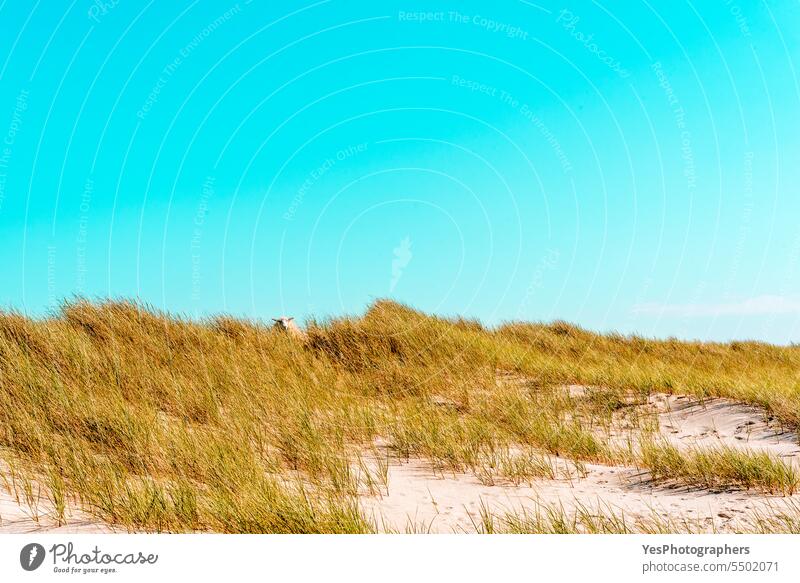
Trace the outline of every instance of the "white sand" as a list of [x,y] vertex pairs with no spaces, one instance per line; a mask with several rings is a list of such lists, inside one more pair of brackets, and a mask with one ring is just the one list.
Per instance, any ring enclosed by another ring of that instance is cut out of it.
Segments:
[[37,492],[33,497],[32,504],[27,503],[24,496],[17,486],[16,494],[14,485],[10,483],[10,473],[7,466],[0,462],[0,533],[10,533],[15,534],[39,532],[54,533],[109,533],[114,531],[109,526],[92,518],[87,515],[72,508],[67,511],[64,524],[59,524],[53,506],[41,493],[37,484],[33,483],[33,490]]
[[651,397],[650,401],[660,411],[659,423],[662,434],[670,441],[679,446],[691,446],[704,447],[723,446],[765,451],[795,463],[800,461],[800,445],[797,434],[786,430],[775,420],[770,418],[762,409],[721,398],[710,399],[701,404],[689,397],[657,394]]
[[[473,475],[464,474],[437,476],[424,460],[394,460],[389,465],[388,490],[379,496],[362,497],[362,507],[383,531],[476,532],[482,506],[499,515],[524,509],[534,513],[538,505],[562,506],[568,511],[578,506],[624,515],[630,524],[640,519],[647,521],[655,516],[678,523],[686,522],[706,530],[729,531],[739,527],[757,512],[761,515],[773,515],[792,504],[800,504],[800,495],[788,497],[741,491],[715,491],[699,488],[657,486],[648,481],[648,475],[634,468],[587,464],[585,477],[579,478],[535,481],[525,486],[486,486]],[[759,409],[724,399],[713,399],[701,404],[686,397],[653,395],[648,406],[658,417],[662,436],[680,447],[732,446],[767,451],[793,463],[800,463],[800,448],[796,434],[783,431]],[[567,387],[572,395],[581,395],[580,387]]]
[[388,495],[363,497],[362,507],[381,529],[402,532],[408,530],[438,532],[476,532],[482,504],[498,515],[525,509],[533,513],[539,505],[562,505],[568,512],[580,505],[607,515],[610,511],[624,515],[631,524],[637,519],[648,521],[655,516],[679,523],[685,519],[694,525],[698,524],[710,530],[729,530],[753,511],[770,514],[787,505],[788,498],[736,491],[716,492],[695,488],[671,488],[654,486],[646,481],[646,477],[634,469],[587,465],[588,474],[583,479],[563,480],[537,480],[530,486],[485,486],[474,476],[463,474],[437,477],[426,463],[419,461],[394,461],[389,468]]

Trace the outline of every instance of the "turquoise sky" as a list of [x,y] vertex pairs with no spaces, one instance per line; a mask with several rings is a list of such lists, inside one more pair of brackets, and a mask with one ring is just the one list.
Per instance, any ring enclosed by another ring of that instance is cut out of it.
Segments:
[[41,316],[70,296],[139,298],[157,307],[192,316],[223,312],[262,318],[286,314],[300,318],[360,312],[375,298],[390,297],[427,311],[476,317],[491,325],[509,319],[569,320],[591,329],[707,339],[753,338],[783,343],[800,340],[800,3],[795,1],[621,2],[266,2],[0,1],[0,306]]

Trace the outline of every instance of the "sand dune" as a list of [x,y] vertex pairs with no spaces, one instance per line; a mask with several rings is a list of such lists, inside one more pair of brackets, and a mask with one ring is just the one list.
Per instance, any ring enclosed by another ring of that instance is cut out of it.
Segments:
[[[744,528],[753,515],[774,516],[800,502],[800,496],[775,496],[740,490],[714,490],[652,483],[647,472],[632,467],[585,464],[581,476],[571,469],[568,460],[552,458],[563,477],[552,480],[541,479],[522,485],[503,483],[488,485],[472,474],[437,473],[428,461],[419,459],[402,460],[392,456],[388,450],[379,447],[389,459],[388,482],[379,495],[367,494],[361,497],[361,506],[381,531],[450,532],[475,532],[480,529],[481,511],[487,509],[496,514],[531,512],[547,507],[563,507],[568,513],[578,508],[594,510],[599,514],[617,513],[632,523],[655,519],[690,524],[692,529],[725,532]],[[703,447],[726,446],[765,451],[795,464],[800,464],[800,447],[797,434],[786,430],[763,410],[727,399],[717,398],[701,402],[686,396],[655,394],[640,409],[658,418],[660,435],[678,447]],[[73,508],[69,510],[65,524],[59,524],[47,497],[37,496],[32,507],[24,502],[23,496],[6,481],[5,487],[0,489],[0,533],[59,532],[115,532],[112,528]],[[586,388],[575,386],[567,388],[573,396],[584,395]],[[631,432],[617,431],[616,438],[620,440]]]
[[[534,512],[537,508],[559,506],[570,512],[579,507],[593,509],[599,513],[615,512],[632,521],[657,519],[690,524],[693,530],[726,532],[746,528],[754,516],[776,516],[800,503],[800,496],[776,496],[733,489],[724,491],[654,484],[647,473],[632,467],[586,464],[584,476],[552,480],[536,480],[525,486],[502,485],[488,486],[471,474],[437,475],[425,460],[393,460],[389,464],[388,488],[382,495],[365,497],[361,504],[382,530],[446,532],[475,532],[483,506],[496,514]],[[655,394],[646,406],[658,417],[661,436],[680,447],[730,446],[765,451],[800,465],[800,447],[797,434],[785,430],[762,410],[726,399],[712,399],[701,403],[689,397]],[[581,395],[583,387],[568,387],[572,395]]]
[[[474,475],[462,474],[437,477],[428,465],[421,461],[397,462],[390,465],[388,494],[363,498],[363,507],[382,530],[446,532],[476,532],[482,504],[497,514],[527,510],[534,513],[538,507],[560,505],[569,512],[580,506],[602,513],[621,513],[633,523],[638,519],[647,521],[655,517],[677,523],[689,521],[695,529],[722,531],[734,530],[753,512],[770,515],[786,510],[792,501],[784,497],[737,491],[714,492],[697,488],[672,488],[650,484],[646,475],[632,468],[588,465],[586,477],[569,480],[540,480],[524,486],[485,486]],[[800,502],[800,496],[790,497]]]
[[762,409],[723,398],[714,398],[701,403],[694,399],[684,396],[658,394],[651,397],[650,401],[659,411],[659,423],[662,434],[671,442],[678,446],[724,446],[767,451],[779,457],[796,462],[800,461],[800,444],[796,433],[788,430]]

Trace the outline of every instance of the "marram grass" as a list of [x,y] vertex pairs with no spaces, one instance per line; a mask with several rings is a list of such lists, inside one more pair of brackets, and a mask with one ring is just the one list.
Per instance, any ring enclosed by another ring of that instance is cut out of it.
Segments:
[[[796,488],[797,476],[781,461],[755,454],[723,451],[682,453],[646,444],[633,453],[614,451],[598,432],[624,404],[622,396],[664,391],[707,397],[725,396],[762,406],[790,427],[800,421],[800,348],[751,343],[713,344],[594,334],[568,324],[509,324],[490,330],[473,321],[430,317],[392,302],[378,301],[363,316],[310,323],[303,338],[290,337],[261,324],[224,317],[199,322],[168,315],[135,303],[73,301],[51,317],[37,321],[12,313],[0,313],[0,454],[17,489],[35,498],[34,483],[60,513],[71,503],[122,529],[163,531],[276,532],[371,532],[378,527],[359,512],[358,493],[385,485],[385,468],[364,472],[360,457],[380,440],[397,455],[426,457],[442,472],[472,471],[488,484],[496,478],[520,483],[529,479],[554,477],[558,471],[545,456],[558,456],[578,463],[626,461],[652,468],[653,473],[704,485],[736,485],[786,493]],[[601,387],[586,398],[575,398],[557,387],[573,384]],[[624,531],[628,526],[600,522],[598,531]]]

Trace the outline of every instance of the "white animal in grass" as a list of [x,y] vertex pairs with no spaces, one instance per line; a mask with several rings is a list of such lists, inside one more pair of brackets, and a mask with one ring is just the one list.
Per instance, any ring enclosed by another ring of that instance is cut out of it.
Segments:
[[287,333],[292,336],[303,337],[305,334],[295,322],[293,317],[287,317],[283,316],[279,318],[271,318],[274,322],[273,327]]

